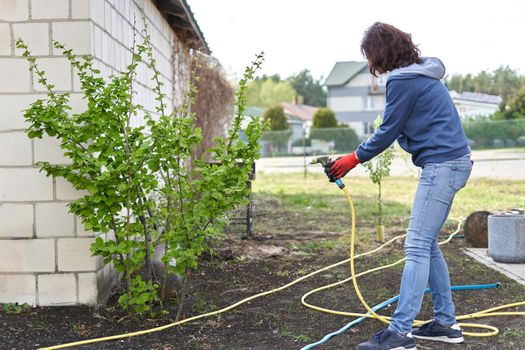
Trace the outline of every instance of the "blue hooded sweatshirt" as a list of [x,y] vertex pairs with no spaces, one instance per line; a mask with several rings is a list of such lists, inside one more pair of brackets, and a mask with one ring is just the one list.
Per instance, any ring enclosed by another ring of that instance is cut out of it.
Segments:
[[412,155],[412,160],[415,165],[421,167],[428,163],[439,163],[455,159],[470,154],[470,149],[456,109],[447,89],[440,80],[445,75],[445,67],[438,58],[421,58],[421,63],[415,63],[409,66],[395,69],[391,72],[386,85],[386,104],[382,124],[372,137],[358,147],[356,151],[357,156],[361,162],[365,162],[375,157],[391,145],[396,139],[401,147]]

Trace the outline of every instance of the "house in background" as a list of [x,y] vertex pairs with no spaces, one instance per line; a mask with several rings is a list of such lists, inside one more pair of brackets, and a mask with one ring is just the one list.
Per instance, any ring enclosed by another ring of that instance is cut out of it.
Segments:
[[495,113],[499,108],[502,102],[502,97],[495,95],[491,95],[482,93],[468,92],[459,93],[453,90],[449,92],[459,115],[462,119],[480,117],[486,117]]
[[297,140],[303,138],[305,134],[308,135],[313,122],[313,117],[315,113],[320,107],[310,106],[311,105],[298,104],[294,102],[290,103],[283,102],[279,104],[283,108],[284,112],[288,119],[288,122],[292,131],[291,140],[292,143]]
[[378,115],[382,115],[384,111],[385,101],[385,89],[387,77],[386,75],[375,77],[369,73],[367,62],[346,61],[348,62],[337,62],[324,83],[327,88],[327,107],[331,109],[335,112],[338,122],[347,124],[355,130],[358,136],[362,138],[374,131],[373,130],[372,124]]

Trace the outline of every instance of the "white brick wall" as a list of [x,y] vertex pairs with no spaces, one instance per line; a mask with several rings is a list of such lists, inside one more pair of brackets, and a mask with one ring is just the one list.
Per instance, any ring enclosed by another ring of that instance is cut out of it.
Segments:
[[0,255],[0,272],[51,272],[55,271],[55,241],[52,239],[38,239],[16,240],[5,240],[0,240],[0,250],[3,252]]
[[53,202],[49,203],[36,203],[35,208],[36,236],[40,238],[48,237],[69,236],[74,236],[75,232],[74,221],[74,216],[68,211],[67,203],[57,202]]
[[0,201],[42,201],[53,200],[53,192],[52,179],[39,172],[38,168],[4,168],[0,167]]
[[38,276],[38,291],[39,305],[66,305],[75,304],[77,301],[77,284],[75,274],[46,274]]
[[12,21],[27,20],[29,16],[29,11],[28,0],[0,0],[0,20]]
[[11,53],[11,31],[8,23],[0,23],[0,55],[10,55]]
[[[79,55],[93,54],[96,66],[105,78],[129,65],[133,35],[132,25],[135,19],[138,32],[143,28],[142,19],[145,14],[152,38],[154,52],[167,94],[166,105],[172,106],[172,66],[170,62],[175,37],[168,24],[150,0],[0,0],[0,107],[0,211],[0,302],[25,302],[36,305],[96,304],[108,293],[117,273],[110,266],[102,267],[100,258],[91,256],[90,245],[98,233],[84,230],[80,220],[68,212],[67,203],[83,195],[62,178],[53,179],[40,172],[35,162],[47,161],[53,164],[69,164],[60,147],[58,140],[45,136],[41,139],[29,140],[24,133],[28,126],[23,117],[23,110],[38,98],[46,98],[45,91],[33,73],[29,72],[27,61],[21,56],[22,52],[14,47],[14,40],[19,37],[25,41],[33,55],[38,56],[37,63],[57,90],[72,93],[70,97],[72,113],[82,113],[87,105],[81,92],[80,82],[62,52],[52,47],[53,41],[59,41]],[[154,113],[155,96],[152,92],[151,73],[143,65],[139,70],[136,83],[136,101]],[[143,117],[137,116],[132,123],[143,124]],[[139,33],[136,41],[142,40]]]
[[0,141],[0,162],[0,166],[5,165],[15,166],[28,165],[28,166],[32,164],[32,151],[31,140],[27,138],[25,132],[21,131],[19,132],[10,132],[1,134]]
[[30,92],[30,79],[29,66],[28,62],[23,59],[3,58],[0,65],[0,93],[13,92]]
[[31,9],[32,19],[61,19],[68,18],[69,14],[69,0],[31,0]]
[[0,275],[0,303],[8,303],[13,301],[12,296],[17,294],[17,301],[20,303],[27,303],[34,306],[36,303],[35,295],[36,296],[36,275]]
[[[33,55],[49,55],[50,51],[50,27],[49,23],[17,23],[13,25],[13,36],[15,40],[21,38],[28,46],[30,50]],[[14,48],[16,55],[22,55],[22,50]]]
[[11,204],[5,203],[0,205],[0,238],[11,237],[33,237],[33,222],[34,212],[33,205],[29,204]]
[[93,271],[97,270],[100,258],[91,256],[90,247],[94,240],[93,238],[66,238],[58,240],[58,271]]

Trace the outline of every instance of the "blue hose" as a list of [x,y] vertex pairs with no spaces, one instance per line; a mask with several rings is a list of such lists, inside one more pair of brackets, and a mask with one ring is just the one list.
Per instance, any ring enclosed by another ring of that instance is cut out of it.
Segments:
[[[300,349],[303,350],[308,350],[313,348],[326,342],[333,337],[337,335],[341,334],[350,328],[364,321],[367,317],[362,316],[349,323],[340,329],[334,332],[328,334],[319,341],[308,345]],[[466,290],[473,290],[486,289],[497,288],[502,285],[499,283],[492,284],[472,285],[456,286],[452,286],[451,289],[453,291]],[[392,304],[399,299],[399,294],[373,307],[372,310],[375,312]],[[430,288],[425,289],[425,294],[430,293]]]

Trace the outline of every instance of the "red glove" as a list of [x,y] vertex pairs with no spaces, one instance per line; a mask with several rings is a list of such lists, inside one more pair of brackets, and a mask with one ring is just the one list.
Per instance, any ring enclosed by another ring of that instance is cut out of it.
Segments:
[[336,178],[341,178],[345,176],[348,172],[357,166],[360,162],[355,152],[354,153],[341,157],[337,158],[331,165],[330,170],[330,174]]

